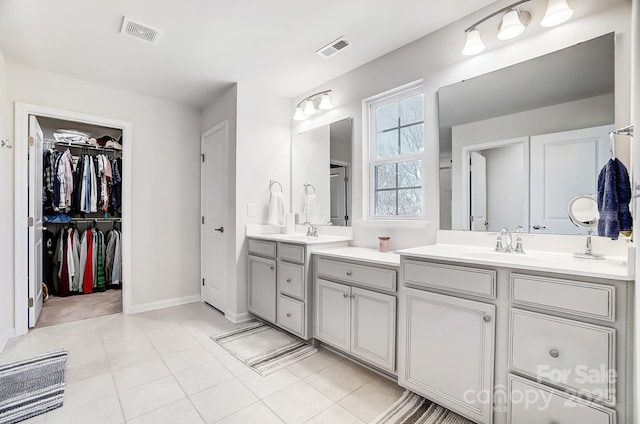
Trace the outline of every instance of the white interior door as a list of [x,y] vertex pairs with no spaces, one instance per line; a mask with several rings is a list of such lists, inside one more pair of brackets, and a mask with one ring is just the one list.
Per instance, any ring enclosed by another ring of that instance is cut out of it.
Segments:
[[471,191],[470,195],[471,211],[470,227],[472,231],[486,231],[487,225],[487,179],[486,158],[477,152],[470,152],[471,163],[470,172],[470,185]]
[[201,181],[201,205],[202,211],[201,244],[202,299],[222,312],[226,312],[226,237],[230,233],[225,231],[227,204],[227,155],[227,124],[224,122],[203,134],[201,138],[202,150]]
[[331,215],[331,221],[333,225],[343,226],[347,225],[347,178],[346,167],[342,166],[330,168],[330,193],[331,199],[330,203]]
[[31,115],[29,119],[29,152],[28,159],[29,163],[28,200],[28,322],[29,329],[35,327],[43,305],[42,287],[43,277],[42,265],[43,261],[43,210],[42,203],[43,181],[43,132],[35,116]]
[[597,178],[601,169],[610,157],[608,132],[614,127],[610,125],[530,137],[531,167],[530,215],[531,232],[570,234],[577,234],[585,232],[570,222],[567,211],[570,200],[577,195],[596,194],[597,188]]

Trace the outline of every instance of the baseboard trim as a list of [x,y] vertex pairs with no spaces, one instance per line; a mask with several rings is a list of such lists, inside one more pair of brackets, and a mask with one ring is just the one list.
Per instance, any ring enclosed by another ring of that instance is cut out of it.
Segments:
[[155,310],[191,303],[200,302],[202,296],[198,295],[184,297],[171,299],[157,302],[153,302],[137,305],[132,305],[131,308],[130,314],[135,314]]
[[235,314],[228,312],[225,313],[225,318],[230,321],[236,324],[239,323],[245,322],[253,319],[255,317],[248,312],[241,313],[239,314]]
[[0,334],[0,353],[2,353],[8,341],[15,336],[15,332],[14,328],[4,329]]

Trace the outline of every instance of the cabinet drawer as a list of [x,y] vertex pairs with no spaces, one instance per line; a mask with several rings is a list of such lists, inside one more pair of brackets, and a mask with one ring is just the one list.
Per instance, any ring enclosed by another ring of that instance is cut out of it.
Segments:
[[510,369],[538,379],[581,394],[610,405],[615,405],[615,377],[610,377],[610,370],[615,370],[615,330],[608,328],[571,320],[520,310],[512,309],[510,315],[509,356],[509,365]]
[[614,306],[615,302],[615,287],[608,285],[541,277],[514,273],[510,275],[511,288],[510,293],[511,301],[516,304],[520,304],[585,317],[611,321],[615,320]]
[[510,374],[509,379],[509,392],[511,401],[508,408],[508,424],[515,424],[568,423],[609,424],[616,424],[616,415],[615,411],[551,388]]
[[279,249],[280,259],[282,259],[298,263],[304,263],[305,255],[305,250],[304,246],[281,243]]
[[396,291],[396,271],[392,270],[338,261],[319,258],[316,263],[318,275],[341,280],[347,282],[394,292]]
[[408,260],[403,261],[404,279],[407,284],[424,287],[434,288],[451,292],[470,294],[477,296],[496,299],[496,271],[466,267]]
[[278,324],[296,334],[304,338],[303,330],[304,318],[304,303],[280,295],[278,298]]
[[280,262],[278,269],[278,285],[280,293],[295,297],[303,300],[304,296],[304,266],[302,265],[291,264],[284,262]]
[[275,258],[276,256],[276,242],[259,240],[249,239],[248,245],[249,249],[249,253],[258,255],[263,256]]

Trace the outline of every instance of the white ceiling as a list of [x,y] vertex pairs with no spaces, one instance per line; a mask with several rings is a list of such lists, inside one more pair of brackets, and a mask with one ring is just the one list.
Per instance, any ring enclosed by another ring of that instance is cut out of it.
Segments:
[[[8,61],[199,107],[208,104],[214,95],[234,82],[261,84],[284,96],[291,98],[457,20],[496,0],[321,0],[180,0],[0,0],[0,47]],[[164,31],[158,45],[149,45],[118,33],[124,15]],[[315,50],[343,35],[353,44],[330,60],[316,56]]]

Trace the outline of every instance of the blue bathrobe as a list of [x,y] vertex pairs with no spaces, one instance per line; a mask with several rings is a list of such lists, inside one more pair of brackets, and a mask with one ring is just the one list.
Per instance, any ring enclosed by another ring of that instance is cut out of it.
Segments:
[[629,203],[631,199],[631,190],[629,176],[626,167],[616,158],[608,161],[601,171],[598,178],[598,191],[597,200],[599,213],[598,228],[598,234],[616,240],[621,231],[631,231],[632,227],[632,218],[629,209]]

